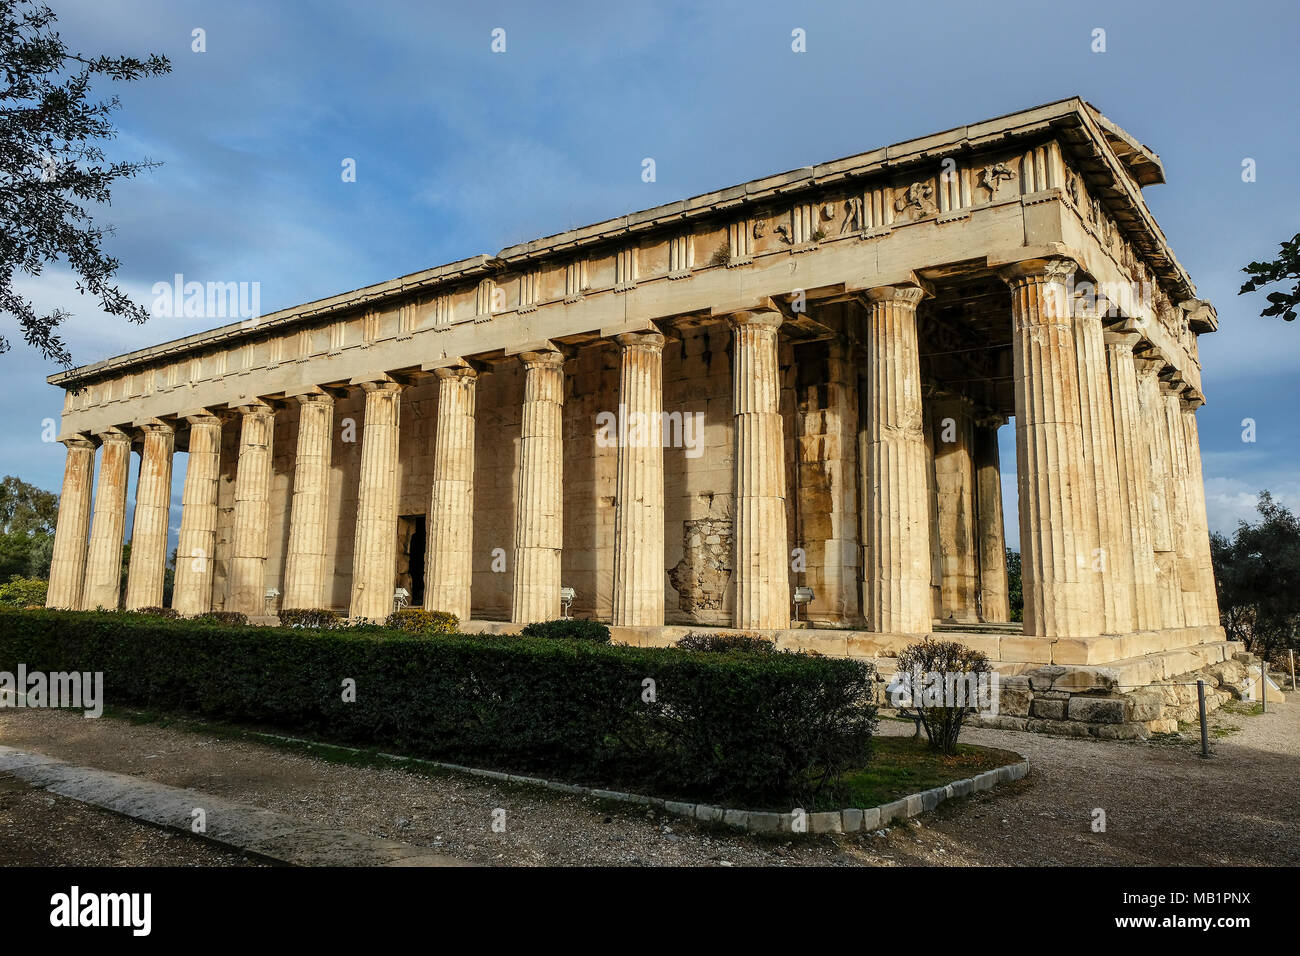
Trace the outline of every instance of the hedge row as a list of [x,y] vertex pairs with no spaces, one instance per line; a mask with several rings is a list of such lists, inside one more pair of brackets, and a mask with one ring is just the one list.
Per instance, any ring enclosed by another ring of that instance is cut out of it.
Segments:
[[[785,808],[808,805],[846,769],[865,764],[877,718],[869,701],[873,670],[863,662],[789,654],[711,653],[608,645],[593,641],[450,635],[434,640],[381,630],[369,633],[198,625],[149,616],[56,611],[0,611],[0,669],[103,671],[108,706],[132,705],[265,725],[342,742],[380,745],[412,755],[673,796]],[[355,703],[343,700],[346,679],[355,681]]]

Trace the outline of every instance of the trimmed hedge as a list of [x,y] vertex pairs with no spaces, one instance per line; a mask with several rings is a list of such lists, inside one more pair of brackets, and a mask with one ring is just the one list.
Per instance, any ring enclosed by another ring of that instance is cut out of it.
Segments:
[[459,625],[459,617],[449,612],[424,610],[419,608],[407,608],[392,612],[385,622],[385,627],[419,636],[430,636],[456,633]]
[[[584,642],[450,635],[435,641],[397,633],[207,626],[136,614],[0,610],[0,669],[104,671],[108,706],[132,705],[266,725],[342,742],[377,744],[418,756],[686,798],[735,801],[752,808],[810,806],[844,770],[865,765],[877,719],[870,698],[874,670],[864,662],[786,654],[705,654]],[[344,679],[355,680],[355,703],[343,702]]]
[[771,653],[776,651],[776,646],[771,640],[744,633],[692,632],[677,641],[675,645],[679,649],[696,652],[717,653],[739,652],[746,653]]
[[281,626],[297,628],[333,629],[346,626],[346,619],[335,610],[326,608],[292,608],[280,610],[278,616]]
[[521,633],[525,637],[537,637],[550,639],[577,640],[608,644],[611,640],[611,633],[608,626],[600,622],[584,619],[567,618],[526,624]]

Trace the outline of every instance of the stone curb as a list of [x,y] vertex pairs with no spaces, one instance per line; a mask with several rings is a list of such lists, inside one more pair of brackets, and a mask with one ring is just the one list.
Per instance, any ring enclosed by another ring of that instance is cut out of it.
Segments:
[[[386,759],[429,766],[501,782],[535,786],[553,791],[657,808],[673,814],[711,823],[718,823],[757,833],[794,833],[795,814],[723,808],[708,804],[696,804],[503,773],[419,758],[380,753]],[[842,810],[804,813],[807,833],[844,833],[876,830],[932,810],[947,799],[962,797],[1022,778],[1029,772],[1029,760],[1024,759],[969,778],[960,779],[944,786],[913,794],[874,808],[847,808]],[[255,732],[251,735],[302,744],[317,745],[360,754],[373,752],[332,744],[325,744],[301,738]]]
[[[0,771],[59,795],[134,819],[277,862],[298,866],[470,866],[464,861],[411,844],[352,831],[315,825],[286,814],[232,801],[207,793],[179,788],[120,773],[78,766],[35,752],[0,746]],[[194,809],[203,809],[205,829],[197,833],[192,830]]]

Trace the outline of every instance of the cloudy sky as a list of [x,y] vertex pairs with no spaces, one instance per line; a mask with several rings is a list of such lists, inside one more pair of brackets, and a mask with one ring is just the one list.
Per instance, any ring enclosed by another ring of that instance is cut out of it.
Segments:
[[[1225,531],[1252,515],[1255,492],[1264,488],[1300,509],[1300,326],[1259,317],[1263,296],[1237,297],[1243,263],[1269,257],[1300,228],[1300,59],[1294,55],[1300,16],[1292,2],[950,3],[810,2],[568,3],[318,2],[282,4],[245,0],[50,0],[69,44],[87,54],[166,53],[173,73],[122,88],[115,157],[159,159],[163,167],[119,188],[101,218],[117,227],[108,249],[122,260],[121,285],[148,307],[151,285],[181,272],[190,281],[258,281],[263,313],[652,205],[1080,94],[1162,156],[1169,183],[1144,192],[1180,259],[1220,315],[1220,332],[1200,338],[1207,406],[1199,418],[1211,525]],[[61,446],[42,441],[42,420],[59,417],[62,392],[43,382],[53,369],[19,340],[0,361],[5,384],[0,400],[0,471],[58,491],[65,457]],[[59,267],[21,285],[43,305],[63,305],[75,314],[64,330],[77,365],[200,330],[202,320],[157,318],[140,327],[100,314]],[[1008,473],[1008,538],[1016,543],[1013,476]],[[656,160],[657,182],[641,181],[642,158]],[[806,31],[807,53],[791,52],[793,29]],[[506,53],[490,51],[495,28],[505,29]],[[342,182],[341,163],[356,162],[356,183]],[[1009,428],[1004,429],[1004,464],[1015,463]],[[191,51],[195,28],[205,31],[206,52]],[[1245,158],[1255,160],[1256,182],[1241,179]],[[1242,441],[1244,418],[1255,421],[1255,442]],[[1097,28],[1105,31],[1105,53],[1091,50]],[[0,316],[3,334],[15,340],[12,318]],[[174,500],[179,503],[184,467],[177,467]]]

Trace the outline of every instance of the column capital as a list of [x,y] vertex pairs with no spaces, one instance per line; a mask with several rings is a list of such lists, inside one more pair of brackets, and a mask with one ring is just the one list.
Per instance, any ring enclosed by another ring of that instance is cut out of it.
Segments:
[[159,419],[149,419],[136,422],[134,427],[138,429],[142,435],[151,432],[162,432],[171,433],[175,431],[175,426],[173,423],[164,421]]
[[333,405],[335,400],[331,394],[323,389],[315,388],[315,389],[291,396],[295,400],[302,406],[318,404],[323,405]]
[[390,380],[370,380],[356,383],[368,394],[373,393],[389,393],[393,394],[400,393],[404,387],[401,383]]
[[105,445],[111,443],[117,443],[130,444],[131,440],[131,436],[123,429],[116,427],[111,427],[94,433],[100,444]]
[[1041,258],[1032,258],[1011,263],[1003,266],[997,270],[999,275],[1013,287],[1033,281],[1046,281],[1069,282],[1080,267],[1074,259],[1062,256]]
[[76,433],[57,440],[68,449],[79,448],[88,448],[93,449],[97,446],[93,439],[80,433]]
[[1141,334],[1134,330],[1117,328],[1104,331],[1103,336],[1104,343],[1109,346],[1113,345],[1125,349],[1131,353],[1141,339]]
[[917,306],[926,294],[922,287],[914,285],[886,285],[867,288],[863,293],[864,298],[870,303],[881,302],[890,302],[913,307]]
[[441,381],[446,380],[459,380],[476,381],[478,374],[477,370],[471,366],[463,365],[437,368],[433,370],[433,374]]
[[734,329],[744,326],[753,326],[777,331],[784,322],[784,318],[779,312],[770,310],[744,310],[731,313],[726,316],[727,323]]
[[657,332],[629,332],[615,335],[613,340],[625,350],[638,349],[657,353],[661,352],[666,342],[665,336]]
[[519,358],[526,369],[539,368],[562,368],[566,359],[562,352],[550,350],[541,351],[527,351],[519,354]]

